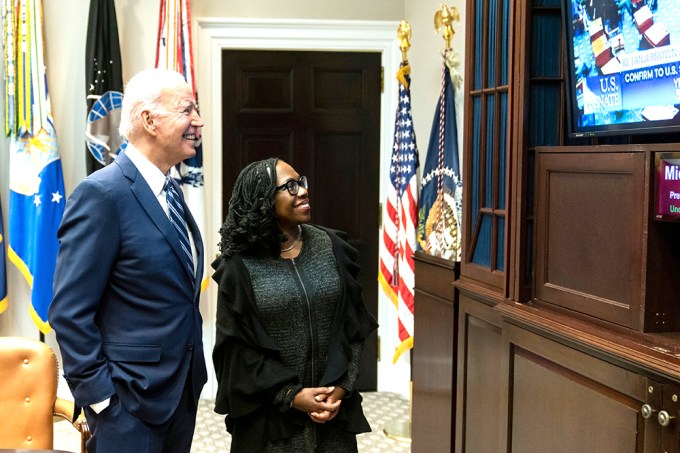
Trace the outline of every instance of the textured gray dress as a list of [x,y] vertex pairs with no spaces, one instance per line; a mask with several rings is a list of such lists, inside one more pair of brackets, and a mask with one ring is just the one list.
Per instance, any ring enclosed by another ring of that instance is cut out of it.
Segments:
[[[282,363],[297,372],[303,387],[316,387],[325,370],[333,318],[342,287],[330,238],[325,232],[312,226],[302,225],[303,243],[300,254],[295,259],[284,259],[243,257],[243,261],[251,277],[259,318],[264,328],[281,353]],[[335,427],[332,423],[318,424],[310,420],[303,430],[291,438],[283,441],[268,442],[265,449],[269,453],[327,452],[340,453],[357,451],[356,436]],[[351,344],[352,354],[345,380],[337,384],[352,392],[358,373],[358,362],[361,354],[362,344]],[[288,387],[281,389],[272,404],[283,405]]]

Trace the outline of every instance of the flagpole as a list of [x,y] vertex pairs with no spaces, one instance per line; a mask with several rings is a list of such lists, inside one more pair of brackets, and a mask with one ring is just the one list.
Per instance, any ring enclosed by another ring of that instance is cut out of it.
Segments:
[[[412,403],[413,399],[412,390],[413,386],[412,375],[412,349],[411,347],[409,356],[411,368],[410,372],[411,378],[409,388],[409,412],[407,420],[399,419],[392,420],[384,427],[383,431],[386,436],[392,439],[403,442],[411,443],[412,409]],[[402,53],[402,58],[401,67],[408,66],[408,58],[407,53],[410,47],[411,29],[410,24],[403,19],[398,26],[397,35],[400,43],[399,47]],[[398,288],[400,279],[399,270],[399,247],[394,256],[394,261],[391,285]],[[401,209],[396,209],[399,214]],[[397,219],[397,225],[401,221]],[[399,357],[395,355],[395,361]]]
[[[445,41],[445,46],[443,54],[444,62],[442,68],[442,84],[438,107],[435,113],[435,121],[439,115],[438,121],[433,126],[430,146],[434,137],[439,138],[433,149],[437,150],[436,168],[439,170],[435,172],[436,177],[437,199],[439,203],[437,210],[446,223],[446,217],[444,210],[445,201],[443,195],[444,187],[444,149],[446,132],[445,125],[446,108],[445,103],[450,82],[447,68],[449,57],[454,56],[451,46],[451,41],[455,33],[452,23],[460,20],[457,8],[453,6],[447,6],[442,4],[434,16],[435,33],[439,34],[443,29],[443,37]],[[412,442],[413,412],[413,340],[413,317],[415,313],[415,300],[411,299],[412,315],[411,319],[409,345],[410,352],[411,378],[409,392],[409,413],[408,420],[394,420],[387,424],[383,431],[389,437],[396,440],[407,442]],[[402,54],[402,68],[407,69],[408,63],[407,54],[411,31],[407,21],[401,21],[398,32]],[[398,254],[395,258],[394,272],[391,280],[400,282],[397,298],[401,304],[402,276],[397,273],[403,269],[397,264]],[[395,361],[403,350],[404,341],[395,355]],[[425,250],[429,249],[429,240],[420,243]],[[395,141],[394,150],[398,149],[398,134],[395,133]],[[452,117],[446,119],[455,122],[455,112]],[[457,195],[458,189],[454,187],[453,195]],[[396,304],[400,315],[401,315],[401,306]],[[428,148],[428,159],[432,156]],[[404,211],[400,209],[395,210],[400,213]],[[451,228],[448,224],[443,228]],[[423,206],[418,206],[419,211]],[[401,251],[401,246],[396,248]],[[401,225],[401,219],[397,220]],[[417,234],[420,235],[420,227]]]
[[442,4],[435,14],[434,20],[435,24],[435,32],[438,33],[443,29],[443,38],[445,41],[445,50],[449,50],[451,47],[451,41],[455,33],[453,26],[454,21],[458,22],[460,19],[458,9],[454,6],[447,6]]

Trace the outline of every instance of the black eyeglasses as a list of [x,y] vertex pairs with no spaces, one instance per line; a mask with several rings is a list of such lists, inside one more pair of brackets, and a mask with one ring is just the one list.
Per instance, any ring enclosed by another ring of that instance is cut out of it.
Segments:
[[305,189],[308,189],[308,182],[306,176],[302,176],[297,180],[290,180],[280,186],[276,187],[276,191],[279,191],[285,188],[291,196],[297,195],[301,186]]

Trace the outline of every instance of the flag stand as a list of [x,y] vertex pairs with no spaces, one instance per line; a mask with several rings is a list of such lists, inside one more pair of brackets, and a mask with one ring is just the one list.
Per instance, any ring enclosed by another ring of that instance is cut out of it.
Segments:
[[412,439],[411,434],[412,422],[413,382],[411,379],[409,389],[409,413],[408,420],[393,420],[386,425],[383,429],[384,434],[388,437],[397,441],[410,443]]
[[411,423],[410,419],[408,420],[394,420],[384,427],[383,431],[387,437],[402,442],[411,442]]

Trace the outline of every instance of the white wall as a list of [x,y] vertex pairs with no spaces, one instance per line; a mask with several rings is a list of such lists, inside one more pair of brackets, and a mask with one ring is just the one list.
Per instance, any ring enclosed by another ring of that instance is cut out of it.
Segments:
[[[444,41],[433,32],[433,15],[441,2],[433,0],[348,0],[341,3],[329,0],[295,0],[284,2],[276,0],[203,0],[192,2],[192,18],[245,18],[396,21],[406,19],[411,23],[413,34],[409,58],[412,68],[412,102],[414,122],[423,166],[432,117],[439,92],[441,62],[439,55]],[[62,2],[44,1],[46,62],[53,115],[55,120],[67,195],[85,176],[84,132],[86,115],[84,96],[85,70],[84,54],[89,4],[89,0],[69,0],[67,9]],[[122,53],[123,72],[125,80],[138,71],[154,65],[158,1],[115,0]],[[409,365],[406,353],[395,366],[391,362],[395,342],[391,333],[397,331],[393,307],[383,304],[380,309],[382,345],[382,361],[379,365],[379,388],[408,395]],[[0,317],[0,335],[18,335],[38,338],[38,333],[28,314],[29,293],[26,283],[13,266],[8,264],[9,308]],[[0,191],[6,231],[8,208],[8,142],[3,137],[0,141]],[[464,25],[457,25],[453,45],[463,58]],[[458,91],[459,134],[462,129],[462,99]],[[52,333],[47,335],[47,343],[56,347]],[[198,79],[205,78],[199,65],[196,69]],[[458,7],[464,23],[464,7],[461,3]],[[386,77],[394,77],[386,67]],[[0,102],[0,113],[4,103],[4,97]],[[220,215],[211,215],[211,219],[219,219]],[[218,229],[219,223],[207,227]],[[207,124],[206,131],[216,125]],[[201,92],[202,99],[210,95]],[[389,152],[390,144],[382,148]],[[194,38],[197,31],[194,19]]]
[[[434,28],[434,15],[442,2],[438,0],[405,0],[405,18],[410,22],[412,29],[411,49],[407,55],[411,66],[411,79],[412,111],[421,162],[421,170],[425,163],[430,130],[437,101],[440,93],[441,77],[441,52],[446,46],[441,34],[436,34]],[[465,5],[464,1],[459,0],[448,4],[457,7],[460,15],[460,23],[454,23],[455,34],[451,44],[453,50],[457,52],[460,60],[460,74],[464,75],[465,13]],[[458,150],[462,154],[463,124],[463,99],[461,87],[455,91],[458,132]]]
[[[285,1],[271,0],[199,0],[192,3],[192,16],[197,17],[260,18],[287,19],[321,19],[344,20],[401,20],[404,10],[403,0],[345,0],[341,2],[329,0],[289,0]],[[129,0],[131,4],[135,0]]]

